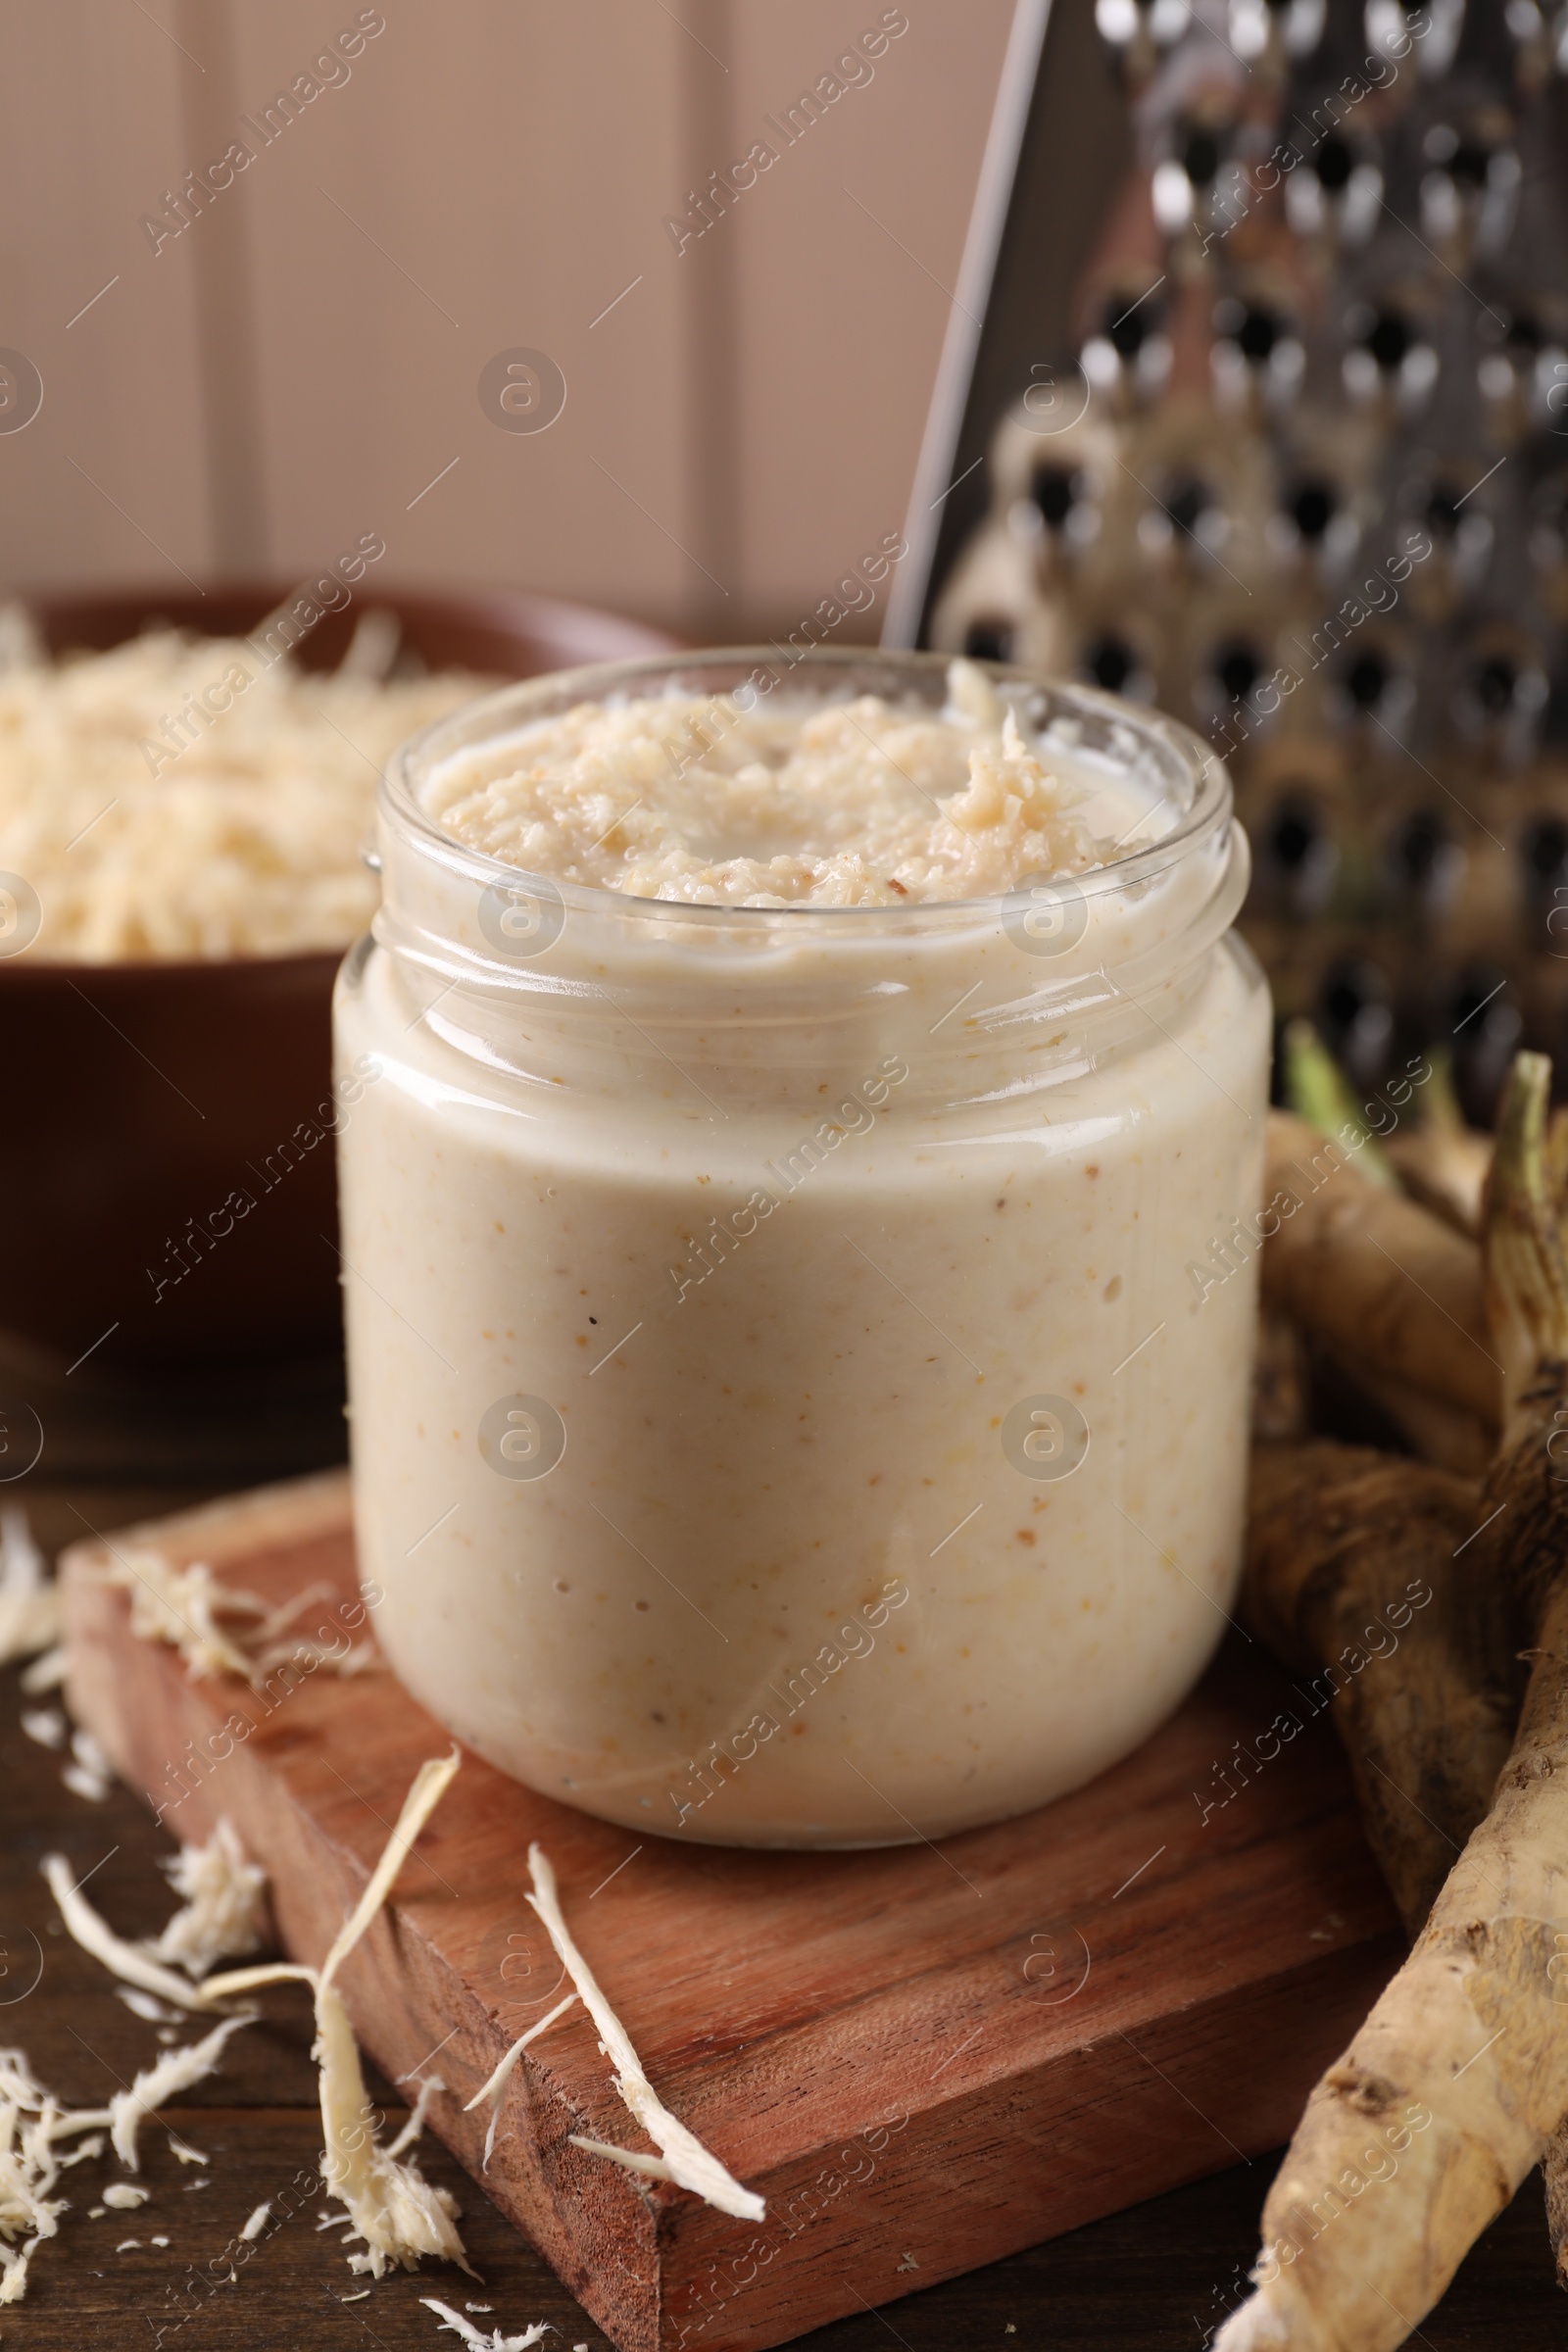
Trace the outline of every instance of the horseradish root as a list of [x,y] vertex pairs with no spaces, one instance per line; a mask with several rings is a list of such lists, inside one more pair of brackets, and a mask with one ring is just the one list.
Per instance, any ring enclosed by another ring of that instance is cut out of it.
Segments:
[[1328,1348],[1319,1343],[1315,1352],[1319,1361],[1328,1365],[1349,1397],[1366,1409],[1366,1418],[1375,1429],[1380,1422],[1387,1424],[1397,1451],[1413,1453],[1417,1458],[1464,1479],[1478,1481],[1488,1472],[1495,1447],[1495,1429],[1483,1423],[1476,1414],[1375,1370],[1348,1350]]
[[1500,1372],[1488,1331],[1479,1253],[1460,1235],[1400,1195],[1364,1181],[1346,1150],[1298,1118],[1270,1113],[1263,1214],[1263,1298],[1312,1334],[1375,1372],[1462,1408],[1493,1430],[1498,1424]]
[[1545,2153],[1568,2111],[1568,2009],[1554,1998],[1558,1924],[1568,1920],[1568,1485],[1551,1450],[1568,1427],[1568,1291],[1559,1196],[1545,1147],[1549,1063],[1520,1054],[1511,1082],[1486,1204],[1486,1270],[1493,1330],[1503,1365],[1504,1443],[1482,1498],[1479,1577],[1510,1594],[1532,1665],[1518,1731],[1491,1811],[1469,1839],[1410,1955],[1346,2054],[1315,2087],[1265,2208],[1255,2294],[1220,2330],[1222,2352],[1393,2352],[1432,2308],[1470,2246]]
[[1392,1139],[1385,1150],[1406,1195],[1464,1238],[1477,1242],[1480,1232],[1481,1200],[1492,1152],[1492,1138],[1467,1129],[1457,1136],[1431,1127]]
[[1485,1614],[1471,1592],[1476,1498],[1475,1485],[1410,1460],[1322,1440],[1254,1446],[1243,1605],[1249,1624],[1286,1665],[1325,1690],[1351,1768],[1364,1829],[1409,1935],[1417,1934],[1464,1842],[1484,1815],[1510,1745],[1514,1703],[1501,1637],[1484,1630]]

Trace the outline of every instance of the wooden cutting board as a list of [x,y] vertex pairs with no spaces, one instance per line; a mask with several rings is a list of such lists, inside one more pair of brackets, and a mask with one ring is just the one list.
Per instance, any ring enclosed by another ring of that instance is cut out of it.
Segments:
[[[341,1982],[361,2039],[391,2079],[440,2075],[430,2125],[477,2177],[487,2118],[460,2111],[514,2038],[560,1997],[560,1967],[524,1899],[527,1843],[539,1838],[555,1863],[567,1919],[665,2102],[768,2204],[763,2224],[743,2224],[568,2144],[573,2132],[646,2151],[579,2005],[531,2047],[512,2077],[484,2187],[625,2352],[774,2345],[857,2308],[870,2308],[1275,2145],[1288,2135],[1310,2083],[1348,2039],[1402,1950],[1390,1904],[1360,1836],[1333,1732],[1253,1651],[1236,1642],[1178,1716],[1139,1753],[1081,1792],[1020,1820],[942,1841],[855,1854],[760,1854],[638,1838],[534,1794],[470,1754]],[[316,1671],[264,1696],[237,1680],[190,1681],[173,1649],[130,1636],[126,1599],[91,1574],[108,1553],[95,1542],[65,1557],[71,1706],[179,1838],[204,1838],[225,1813],[269,1873],[281,1944],[315,1963],[365,1884],[418,1764],[451,1742],[384,1669],[346,1680]],[[279,1600],[314,1585],[348,1597],[357,1589],[347,1482],[335,1473],[222,1501],[134,1531],[179,1563],[207,1559],[224,1581]],[[1285,1711],[1305,1727],[1284,1744],[1268,1728]],[[330,1598],[299,1621],[307,1632],[333,1622]]]

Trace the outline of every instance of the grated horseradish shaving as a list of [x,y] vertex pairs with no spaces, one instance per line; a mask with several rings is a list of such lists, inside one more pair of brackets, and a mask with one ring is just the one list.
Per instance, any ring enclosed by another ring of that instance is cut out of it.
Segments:
[[69,1728],[67,1717],[58,1705],[21,1710],[20,1721],[24,1734],[38,1744],[57,1750],[64,1745]]
[[[31,2255],[41,2240],[55,2235],[67,2201],[54,2195],[61,2171],[103,2152],[102,2128],[110,2121],[107,2110],[65,2110],[37,2083],[21,2050],[0,2050],[0,2306],[17,2302],[24,2296]],[[80,2132],[91,2134],[73,2152],[62,2155],[56,2143]]]
[[249,1860],[230,1821],[222,1816],[206,1844],[185,1844],[162,1865],[175,1892],[183,1898],[182,1907],[172,1915],[150,1949],[160,1960],[176,1964],[198,1982],[221,1959],[244,1955],[260,1947],[266,1919],[266,1872]]
[[122,1984],[116,1987],[116,1997],[132,2013],[146,2022],[161,2026],[176,2025],[182,2021],[181,2012],[172,2009],[150,1994]]
[[10,1503],[0,1510],[0,1664],[35,1656],[61,1642],[58,1587],[46,1577],[44,1558],[30,1533],[25,1510]]
[[178,1650],[193,1680],[229,1674],[260,1690],[274,1669],[287,1662],[329,1668],[347,1677],[380,1662],[374,1642],[367,1639],[342,1649],[310,1637],[282,1638],[297,1618],[317,1602],[335,1598],[334,1588],[316,1584],[274,1608],[253,1593],[222,1584],[205,1561],[178,1568],[162,1552],[146,1545],[115,1550],[113,1560],[95,1570],[100,1580],[128,1592],[131,1604],[130,1630],[139,1639],[164,1642]]
[[472,2277],[455,2222],[459,2208],[448,2191],[425,2181],[415,2165],[401,2161],[401,2151],[416,2136],[431,2096],[442,2086],[434,2078],[421,2086],[416,2109],[399,2136],[386,2148],[375,2140],[375,2124],[348,2013],[332,1979],[382,1907],[418,1835],[460,1766],[460,1750],[445,1758],[428,1760],[415,1778],[382,1855],[318,1972],[291,1965],[227,1972],[203,1987],[206,1999],[240,1992],[269,1982],[305,1981],[314,1988],[320,2104],[325,2144],[320,2170],[326,2192],[347,2206],[352,2235],[364,2239],[367,2252],[350,2256],[350,2269],[380,2278],[393,2262],[411,2270],[424,2254],[451,2260]]
[[219,2067],[226,2041],[232,2034],[255,2021],[257,2012],[247,2012],[225,2019],[200,2041],[171,2050],[150,2069],[138,2073],[129,2089],[118,2092],[109,2104],[111,2142],[122,2165],[129,2172],[139,2171],[138,2133],[141,2124],[170,2098],[211,2076]]
[[253,2210],[237,2233],[242,2241],[253,2242],[262,2234],[271,2212],[271,2200],[266,2200]]
[[162,1553],[148,1546],[116,1552],[113,1562],[99,1571],[103,1581],[128,1592],[131,1603],[130,1628],[135,1638],[166,1642],[178,1649],[194,1680],[226,1673],[251,1681],[255,1664],[218,1621],[223,1616],[265,1620],[268,1608],[258,1597],[220,1585],[208,1564],[197,1562],[179,1570]]
[[51,1853],[39,1865],[58,1905],[63,1922],[74,1940],[119,1979],[189,2012],[202,2006],[202,1998],[186,1978],[149,1957],[144,1949],[118,1936],[79,1889],[65,1856]]
[[129,2182],[112,2182],[101,2192],[104,2207],[124,2210],[131,2210],[148,2201],[151,2191]]
[[20,1678],[21,1689],[25,1695],[36,1696],[61,1686],[64,1682],[68,1660],[64,1643],[58,1643],[35,1658],[23,1672]]
[[549,2324],[533,2323],[519,2335],[503,2336],[499,2329],[489,2333],[482,2333],[466,2318],[444,2303],[433,2298],[420,2297],[422,2305],[441,2317],[441,2330],[454,2332],[474,2352],[529,2352],[550,2330]]
[[407,734],[482,690],[478,678],[452,673],[391,679],[373,675],[373,639],[357,662],[330,674],[299,668],[286,650],[321,619],[320,601],[306,592],[265,617],[245,639],[201,637],[160,626],[112,650],[9,664],[0,678],[0,868],[27,876],[45,904],[44,954],[97,963],[159,956],[225,957],[345,948],[374,913],[377,890],[358,852],[372,819],[376,772]]
[[628,2150],[585,2135],[572,2133],[568,2135],[570,2143],[590,2153],[602,2156],[619,2165],[624,2169],[652,2179],[674,2180],[675,2176],[669,2163],[664,2158]]
[[574,1991],[567,1995],[514,2042],[479,2091],[466,2104],[464,2112],[470,2112],[488,2099],[492,2105],[492,2114],[486,2136],[482,2169],[487,2171],[493,2149],[502,2094],[522,2051],[576,2003],[579,1995]]
[[[614,2087],[625,2105],[650,2135],[669,2169],[668,2178],[718,2209],[740,2219],[761,2220],[765,2214],[765,2200],[737,2181],[702,2142],[662,2105],[646,2077],[630,2039],[569,1934],[560,1904],[554,1871],[542,1848],[534,1842],[528,1850],[533,1891],[527,1896],[597,2028],[604,2051],[615,2066]],[[644,2171],[647,2159],[634,2167]]]
[[[223,1817],[207,1843],[183,1845],[164,1866],[176,1891],[187,1898],[153,1942],[132,1943],[117,1936],[80,1890],[64,1856],[50,1854],[40,1866],[74,1939],[123,1982],[185,2012],[207,2006],[190,1980],[205,1977],[220,1958],[239,1956],[256,1948],[265,1912],[265,1872],[248,1860],[233,1826]],[[179,1975],[168,1962],[176,1961],[184,1973]]]
[[389,2157],[396,2157],[419,2138],[435,2096],[446,2091],[448,2086],[438,2075],[420,2080],[416,2103],[404,2125],[385,2151]]
[[90,1732],[78,1728],[72,1737],[73,1761],[62,1768],[61,1777],[63,1784],[74,1793],[92,1802],[104,1802],[110,1794],[113,1775],[112,1763],[101,1745]]
[[[401,2158],[421,2131],[430,2102],[444,2086],[438,2077],[423,2079],[409,2122],[387,2147],[380,2147],[347,2011],[331,1979],[381,1909],[419,1833],[459,1767],[459,1751],[421,1766],[371,1878],[318,1972],[287,1963],[231,1970],[197,1986],[152,1953],[172,1954],[195,1972],[225,1952],[254,1948],[264,1880],[225,1822],[204,1848],[186,1848],[168,1869],[176,1890],[189,1898],[152,1948],[119,1938],[76,1886],[63,1856],[49,1856],[42,1867],[71,1935],[115,1975],[187,2012],[267,1982],[304,1981],[314,1987],[325,2149],[321,2172],[326,2190],[348,2208],[342,2219],[368,2251],[350,2256],[350,2269],[380,2278],[392,2262],[411,2269],[424,2253],[446,2258],[472,2276],[456,2228],[457,2201]],[[249,2012],[226,2017],[201,2041],[172,2050],[103,2109],[66,2113],[34,2082],[20,2052],[0,2055],[0,2304],[21,2299],[33,2246],[56,2231],[65,2201],[52,2194],[63,2167],[102,2151],[104,2127],[125,2171],[139,2170],[139,2129],[163,2102],[216,2072],[228,2037],[255,2019]],[[138,2192],[124,2183],[94,2211],[139,2202]],[[74,2155],[60,2155],[55,2139],[93,2131]],[[170,2147],[182,2163],[208,2161],[169,2132]],[[260,2235],[270,2207],[254,2211],[241,2235]]]

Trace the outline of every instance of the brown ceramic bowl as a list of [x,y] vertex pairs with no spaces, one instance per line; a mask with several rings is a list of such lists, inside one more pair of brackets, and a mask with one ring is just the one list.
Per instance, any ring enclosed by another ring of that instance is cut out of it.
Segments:
[[[0,1229],[7,1239],[0,1280],[0,1347],[61,1379],[79,1362],[71,1389],[86,1384],[309,1363],[340,1346],[336,1206],[332,1141],[305,1142],[330,1115],[330,997],[339,955],[92,964],[45,961],[29,952],[0,962],[0,1064],[7,1092],[7,1145],[0,1156]],[[335,667],[367,603],[395,612],[407,643],[431,668],[459,667],[505,678],[668,650],[676,641],[612,614],[524,593],[400,591],[375,582],[348,608],[325,617],[295,655],[305,667]],[[156,618],[213,635],[247,632],[290,593],[286,585],[226,586],[200,597],[160,591],[34,598],[31,606],[52,650],[109,649]],[[223,1206],[237,1193],[255,1203],[238,1218]]]

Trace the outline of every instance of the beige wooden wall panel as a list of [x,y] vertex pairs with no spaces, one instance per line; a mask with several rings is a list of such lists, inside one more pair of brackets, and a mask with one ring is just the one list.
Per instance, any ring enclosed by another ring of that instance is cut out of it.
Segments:
[[182,592],[181,572],[203,574],[210,556],[194,280],[187,256],[168,250],[156,258],[136,222],[188,161],[180,110],[180,55],[167,33],[135,7],[97,0],[4,0],[0,22],[0,345],[26,353],[44,380],[43,408],[25,430],[0,433],[0,586],[164,580]]
[[[724,170],[883,13],[881,0],[384,0],[385,26],[270,145],[245,128],[360,14],[357,0],[58,0],[44,9],[0,0],[10,68],[0,88],[6,306],[0,340],[31,352],[48,381],[44,412],[24,435],[0,435],[3,571],[10,580],[309,569],[368,529],[386,538],[385,576],[518,581],[612,604],[719,638],[791,625],[904,512],[1010,14],[1010,0],[907,0],[908,28],[707,235],[678,252],[664,224],[712,169]],[[492,354],[518,345],[550,352],[567,378],[566,408],[546,433],[506,433],[480,410],[477,377]],[[154,258],[137,217],[238,135],[259,150],[248,168]],[[120,281],[69,331],[64,320],[118,271]]]
[[[874,64],[874,80],[848,89],[740,201],[709,242],[733,231],[739,359],[738,527],[744,602],[781,626],[809,611],[860,553],[903,522],[1011,18],[1011,0],[901,0],[909,26]],[[824,74],[857,34],[880,22],[885,0],[737,0],[732,67],[733,154]],[[880,606],[854,633],[876,634]]]
[[[317,98],[247,172],[260,447],[271,555],[301,570],[368,528],[387,540],[385,576],[474,577],[530,584],[661,616],[695,611],[710,591],[690,546],[688,289],[662,265],[659,220],[679,178],[687,125],[683,34],[652,0],[384,0],[386,27],[352,64],[352,79]],[[237,111],[249,115],[309,68],[325,35],[356,18],[354,0],[281,0],[266,8],[235,5]],[[565,373],[567,405],[548,431],[506,432],[481,411],[476,385],[486,361],[514,346],[544,350]],[[593,319],[640,274],[643,279],[597,327]]]

